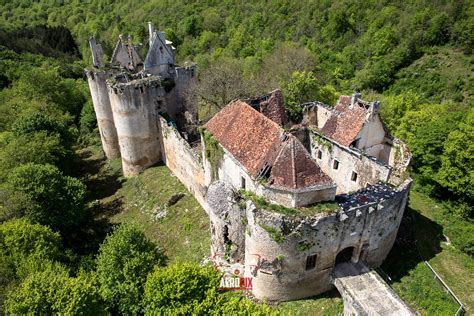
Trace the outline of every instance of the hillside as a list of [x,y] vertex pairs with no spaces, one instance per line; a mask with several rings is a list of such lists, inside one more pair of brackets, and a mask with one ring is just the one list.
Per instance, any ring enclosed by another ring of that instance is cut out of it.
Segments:
[[[121,176],[120,160],[106,161],[100,149],[99,133],[83,69],[92,62],[87,39],[92,35],[103,44],[106,55],[110,57],[120,34],[131,34],[141,53],[147,51],[147,22],[151,21],[173,41],[180,65],[190,60],[198,64],[199,85],[189,94],[199,99],[200,118],[204,121],[230,100],[252,96],[278,88],[282,89],[290,118],[298,119],[302,114],[296,105],[316,99],[333,105],[339,95],[360,91],[366,100],[381,100],[383,119],[393,134],[406,142],[413,155],[410,173],[414,180],[409,206],[395,246],[382,268],[396,292],[421,314],[453,314],[458,307],[433,278],[422,259],[432,265],[465,304],[468,313],[474,313],[473,287],[474,222],[474,2],[470,1],[326,1],[196,1],[126,0],[66,1],[15,0],[0,2],[0,246],[0,314],[47,313],[150,313],[144,306],[164,307],[163,301],[170,300],[184,313],[191,308],[207,313],[306,313],[334,314],[341,310],[341,299],[334,293],[307,300],[284,303],[274,307],[258,305],[244,297],[218,294],[212,286],[219,278],[212,271],[198,266],[208,252],[210,242],[207,217],[194,199],[165,166],[156,166],[128,181]],[[181,192],[185,194],[176,204],[166,207],[171,195]],[[187,271],[181,271],[176,262],[188,262]],[[189,288],[189,292],[176,293],[169,288]],[[170,283],[181,282],[165,289],[161,282]],[[176,297],[189,297],[180,302]]]

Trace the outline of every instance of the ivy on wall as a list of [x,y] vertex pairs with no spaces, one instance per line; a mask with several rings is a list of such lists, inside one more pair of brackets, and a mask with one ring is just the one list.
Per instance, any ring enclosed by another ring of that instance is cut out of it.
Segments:
[[203,142],[204,142],[205,154],[206,159],[208,160],[211,166],[212,178],[216,179],[218,175],[218,167],[219,161],[223,158],[224,152],[216,139],[212,135],[212,134],[207,131],[203,128],[200,128],[199,131],[202,136]]

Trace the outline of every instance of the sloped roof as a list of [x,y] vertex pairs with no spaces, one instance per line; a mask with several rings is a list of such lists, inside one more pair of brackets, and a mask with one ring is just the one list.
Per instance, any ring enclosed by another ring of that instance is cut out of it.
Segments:
[[120,35],[115,48],[112,55],[110,63],[113,65],[119,65],[130,70],[134,70],[137,66],[143,64],[143,61],[133,44],[132,45],[132,40],[130,36],[128,37],[128,41],[126,44],[124,41],[122,35]]
[[332,180],[324,174],[298,139],[292,135],[287,133],[276,123],[244,102],[237,100],[225,107],[210,120],[205,126],[215,139],[239,161],[253,177],[257,178],[266,169],[271,168],[268,184],[277,187],[296,189],[322,184],[332,184]]
[[276,89],[267,94],[246,100],[250,105],[275,122],[279,125],[283,126],[288,123],[288,118],[285,110],[283,96],[280,90]]
[[311,157],[309,153],[298,139],[291,134],[286,141],[282,144],[281,149],[274,162],[268,183],[273,186],[297,189],[324,184],[328,185],[333,183],[332,179],[325,174],[314,161]]
[[258,173],[265,163],[269,163],[272,157],[275,157],[279,148],[283,131],[277,124],[260,113],[244,102],[237,100],[225,107],[212,118],[205,126],[206,128],[222,146],[228,150],[247,170],[252,176],[256,177]]
[[341,96],[338,103],[335,107],[331,116],[322,128],[321,131],[324,135],[332,139],[343,146],[349,146],[355,139],[364,126],[367,112],[366,108],[357,104],[350,106],[350,97],[346,96]]

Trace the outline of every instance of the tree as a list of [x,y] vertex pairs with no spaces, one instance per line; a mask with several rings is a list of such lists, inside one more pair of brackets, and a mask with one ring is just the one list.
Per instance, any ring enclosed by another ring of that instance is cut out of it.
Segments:
[[5,309],[8,314],[57,314],[78,315],[76,314],[92,315],[105,314],[103,309],[98,290],[96,278],[92,275],[82,273],[78,276],[74,278],[69,277],[66,269],[60,265],[53,265],[45,271],[35,272],[29,275],[20,285],[17,289],[10,291],[5,302]]
[[9,173],[15,168],[27,163],[46,164],[56,165],[62,169],[69,169],[70,151],[66,150],[62,144],[59,135],[54,135],[48,136],[46,132],[42,131],[39,132],[16,136],[8,132],[3,133],[3,138],[0,142],[0,179],[5,180]]
[[441,157],[441,167],[438,172],[436,178],[441,185],[449,190],[454,194],[463,198],[468,201],[474,200],[474,111],[472,108],[465,121],[460,123],[458,128],[450,133],[444,143],[443,149],[443,153]]
[[136,314],[142,311],[142,302],[143,290],[147,274],[152,270],[155,265],[161,266],[165,264],[166,259],[163,251],[146,237],[141,229],[135,225],[121,225],[108,236],[100,248],[97,260],[97,271],[100,288],[100,293],[102,297],[106,302],[111,310],[120,312],[126,314]]
[[164,268],[158,267],[151,273],[148,276],[145,287],[145,294],[144,298],[145,314],[149,315],[164,314],[172,314],[185,315],[189,314],[204,315],[210,314],[217,315],[272,315],[271,311],[265,304],[259,305],[253,303],[249,300],[240,296],[223,294],[218,291],[221,275],[213,266],[202,266],[192,263],[181,263],[179,262]]
[[189,91],[194,94],[192,97],[197,96],[201,101],[210,105],[218,109],[222,108],[231,101],[237,98],[241,98],[249,95],[248,84],[243,77],[243,70],[242,65],[238,60],[230,58],[219,58],[219,59],[211,63],[208,68],[203,71],[200,75],[199,82],[193,91]]
[[301,72],[297,71],[292,74],[290,81],[283,87],[283,93],[285,97],[285,105],[290,118],[294,122],[300,122],[302,115],[302,107],[299,106],[303,103],[313,101],[318,101],[330,104],[333,104],[336,100],[337,91],[332,86],[328,85],[320,87],[314,73],[303,71]]
[[40,271],[45,264],[48,265],[49,260],[55,260],[61,255],[61,239],[59,234],[44,226],[30,223],[24,219],[19,219],[3,222],[0,226],[0,296],[3,296],[9,286],[17,282],[25,277],[32,271]]
[[52,232],[51,228],[37,224],[33,224],[24,219],[17,219],[0,223],[0,242],[1,248],[5,251],[4,254],[16,258],[31,256],[38,258],[46,258],[52,260],[59,258],[61,247],[61,238],[58,232]]
[[34,113],[29,115],[23,116],[18,119],[13,123],[12,127],[12,131],[15,136],[28,135],[36,132],[43,131],[49,136],[59,136],[61,143],[65,148],[69,149],[73,144],[74,140],[72,135],[70,131],[66,125],[58,120],[46,115],[42,113]]
[[400,121],[400,125],[397,131],[400,138],[405,140],[413,155],[412,166],[418,174],[422,184],[432,193],[435,193],[437,183],[435,180],[436,175],[441,166],[441,159],[443,152],[443,147],[446,139],[452,130],[456,128],[456,124],[463,116],[463,109],[453,105],[443,104],[426,104],[421,106],[416,110],[407,112]]
[[178,314],[189,314],[193,313],[200,314],[206,314],[210,311],[203,309],[204,306],[212,308],[214,306],[207,306],[201,302],[214,297],[216,293],[220,280],[220,275],[214,267],[210,266],[202,267],[196,264],[190,263],[177,263],[165,268],[157,268],[148,276],[145,288],[144,305],[146,314],[166,314],[174,312]]
[[71,234],[71,228],[76,226],[82,218],[84,207],[84,201],[86,189],[85,185],[78,180],[68,176],[64,176],[58,168],[51,165],[45,165],[28,163],[13,170],[8,176],[5,187],[6,187],[7,195],[3,202],[4,206],[16,217],[24,216],[29,219],[32,223],[37,223],[48,226],[61,232],[64,238],[68,238]]

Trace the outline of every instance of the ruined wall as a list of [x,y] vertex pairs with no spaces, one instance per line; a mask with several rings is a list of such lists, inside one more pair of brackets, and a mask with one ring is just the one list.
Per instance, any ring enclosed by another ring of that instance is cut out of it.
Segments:
[[278,189],[278,188],[259,185],[256,191],[258,195],[262,196],[270,202],[277,204],[284,205],[288,207],[297,207],[309,205],[323,201],[333,201],[336,191],[336,186],[332,185],[322,185],[301,190],[293,190],[293,191]]
[[[321,169],[337,183],[337,193],[344,193],[356,191],[370,184],[374,184],[380,181],[388,181],[391,173],[391,168],[378,161],[375,157],[370,157],[347,147],[342,146],[310,130],[311,152],[312,157],[316,160]],[[334,161],[339,161],[337,169],[334,168]],[[353,171],[357,174],[355,181],[353,181]],[[321,158],[319,158],[318,151],[321,151]]]
[[205,182],[204,169],[202,163],[201,152],[192,149],[190,145],[183,139],[175,127],[167,123],[166,120],[160,117],[159,122],[162,135],[163,155],[163,160],[167,166],[193,195],[203,207],[207,210],[205,197],[207,189]]
[[151,78],[141,79],[123,83],[110,81],[108,89],[121,152],[123,171],[126,177],[135,175],[161,160],[158,118],[160,105],[163,101],[165,93],[164,89],[161,85],[161,79],[157,77],[149,77]]
[[253,192],[260,196],[264,197],[268,202],[283,205],[287,207],[296,207],[313,204],[320,201],[329,201],[334,199],[336,187],[332,185],[323,185],[300,190],[281,189],[267,185],[263,182],[256,181],[246,172],[244,167],[223,147],[224,154],[218,166],[218,179],[212,179],[211,174],[212,173],[210,164],[207,162],[203,164],[207,175],[207,180],[206,184],[208,185],[214,180],[220,180],[230,184],[236,190],[242,189]]
[[112,159],[120,157],[120,149],[116,129],[114,122],[112,110],[108,93],[106,81],[111,75],[106,71],[95,70],[97,71],[86,71],[94,109],[96,116],[102,144],[102,147],[107,158]]
[[[251,202],[247,203],[247,218],[248,222],[245,239],[246,251],[246,274],[253,277],[253,291],[255,296],[260,299],[277,300],[292,300],[312,296],[326,291],[331,288],[331,273],[334,267],[337,254],[342,250],[348,247],[354,247],[352,261],[364,260],[371,268],[380,265],[392,247],[404,210],[408,192],[411,182],[407,181],[400,189],[395,190],[380,198],[378,203],[369,203],[343,210],[331,215],[321,214],[308,218],[292,218],[288,216],[263,210],[258,210]],[[317,255],[315,268],[306,271],[306,261],[309,255]],[[256,254],[260,258],[258,263],[259,269],[255,269],[254,264]]]
[[246,216],[245,207],[242,209],[234,195],[234,188],[227,183],[220,181],[215,181],[209,186],[207,198],[207,202],[210,208],[209,215],[211,226],[211,255],[218,261],[226,260],[230,265],[236,262],[244,264],[245,248],[245,234]]
[[357,146],[357,148],[362,149],[369,149],[370,147],[378,145],[383,143],[386,133],[383,125],[378,115],[373,115],[370,120],[365,122],[364,126],[355,139],[359,139]]

